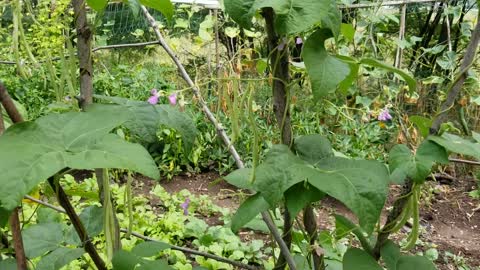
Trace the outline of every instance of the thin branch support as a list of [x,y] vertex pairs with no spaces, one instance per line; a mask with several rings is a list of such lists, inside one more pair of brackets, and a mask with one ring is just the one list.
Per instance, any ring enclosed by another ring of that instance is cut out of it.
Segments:
[[[186,71],[184,67],[176,55],[165,41],[154,18],[150,14],[146,8],[142,4],[141,8],[144,15],[146,17],[154,31],[161,45],[173,61],[177,67],[181,76],[187,83],[191,87],[193,94],[198,101],[199,104],[206,116],[215,127],[219,136],[228,148],[228,150],[235,161],[238,168],[245,168],[244,164],[239,155],[225,131],[219,123],[214,115],[209,108],[201,95],[199,90]],[[270,230],[276,242],[278,243],[282,253],[288,258],[291,263],[290,269],[295,270],[295,264],[291,255],[283,240],[281,238],[277,228],[267,211],[262,213],[262,217]]]

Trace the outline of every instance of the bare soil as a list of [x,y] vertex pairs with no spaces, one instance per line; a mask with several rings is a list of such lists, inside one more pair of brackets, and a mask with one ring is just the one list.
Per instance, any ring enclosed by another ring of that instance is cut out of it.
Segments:
[[[480,200],[471,198],[468,193],[477,187],[473,178],[454,179],[451,183],[431,182],[427,183],[430,191],[425,192],[422,200],[421,221],[423,232],[420,238],[423,242],[435,244],[440,256],[436,263],[440,270],[458,269],[450,263],[444,262],[444,252],[446,251],[465,258],[470,267],[480,267]],[[241,197],[237,189],[224,181],[219,180],[220,176],[215,171],[196,175],[183,175],[174,177],[171,181],[159,182],[168,192],[176,192],[185,189],[196,195],[209,195],[213,202],[220,206],[234,210],[240,205]],[[334,225],[333,213],[338,213],[355,220],[355,216],[344,206],[333,199],[325,199],[317,209],[319,228],[324,229],[332,229]],[[157,182],[141,177],[136,179],[143,183],[135,191],[150,198],[152,206],[158,203],[149,193]],[[268,240],[267,236],[257,232],[255,234],[244,232],[240,236],[246,240],[253,238]],[[391,195],[387,201],[386,208],[393,203],[395,195],[400,193],[400,186],[391,186]],[[205,218],[207,223],[211,225],[217,225],[223,223],[216,217]],[[405,236],[406,232],[393,236],[400,239]],[[382,215],[382,221],[386,218],[387,210]],[[420,246],[417,250],[424,249]]]

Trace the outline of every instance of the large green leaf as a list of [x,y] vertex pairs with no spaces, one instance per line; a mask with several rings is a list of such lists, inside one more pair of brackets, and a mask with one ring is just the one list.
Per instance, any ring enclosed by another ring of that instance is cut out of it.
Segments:
[[362,64],[367,65],[375,67],[384,69],[388,71],[393,72],[399,75],[407,84],[409,88],[410,93],[412,93],[416,92],[416,80],[410,75],[406,72],[402,70],[372,58],[364,58],[360,60],[361,65]]
[[253,11],[266,7],[272,7],[277,15],[275,22],[275,27],[278,32],[282,34],[291,34],[303,32],[313,26],[319,24],[324,28],[328,29],[337,37],[340,31],[341,19],[341,15],[335,0],[256,0],[253,6]]
[[429,134],[429,130],[432,124],[432,119],[417,115],[414,115],[410,117],[409,120],[416,125],[422,136],[422,137],[426,138]]
[[253,5],[256,0],[245,0],[241,1],[235,0],[224,0],[225,12],[236,22],[241,26],[248,29],[252,27],[252,22],[251,22],[253,15],[251,11]]
[[306,163],[298,157],[293,154],[286,145],[274,145],[272,149],[267,154],[264,162],[256,168],[256,175],[254,185],[254,189],[262,194],[263,198],[273,207],[281,200],[282,200],[284,192],[292,186],[306,178],[299,174],[295,174],[298,172],[294,168],[299,166],[304,168]]
[[89,236],[90,237],[94,237],[98,235],[102,232],[104,224],[104,209],[100,207],[93,205],[84,209],[80,215],[79,216]]
[[444,147],[449,151],[456,153],[473,157],[480,160],[480,144],[471,140],[460,137],[459,136],[447,133],[445,133],[441,136],[429,136],[428,139]]
[[57,249],[61,244],[63,240],[63,236],[61,224],[57,223],[44,223],[33,225],[22,231],[22,237],[24,244],[25,249],[25,253],[28,258],[34,258],[42,255],[50,251]]
[[190,152],[193,146],[197,132],[197,130],[192,119],[175,107],[168,105],[160,105],[152,106],[146,102],[129,100],[125,98],[102,96],[96,95],[95,97],[101,100],[112,102],[126,107],[124,109],[128,112],[129,120],[125,123],[125,127],[138,139],[143,142],[149,142],[149,143],[157,141],[157,132],[160,126],[163,125],[175,129],[181,134],[184,147],[186,152]]
[[422,256],[418,256],[402,255],[399,247],[390,240],[389,240],[381,247],[381,256],[386,265],[388,270],[409,270],[413,269],[430,270],[436,270],[436,268],[432,262],[427,258]]
[[74,249],[64,247],[60,247],[45,256],[40,260],[36,266],[35,270],[56,270],[60,269],[67,264],[83,255],[86,251],[82,248],[78,248]]
[[232,222],[231,227],[232,231],[236,232],[246,224],[256,217],[258,214],[269,209],[270,206],[261,195],[260,193],[256,193],[250,197],[244,202],[240,206],[235,214],[232,218]]
[[147,241],[139,244],[134,247],[131,252],[135,255],[141,257],[151,257],[159,254],[163,250],[171,248],[169,244],[162,242]]
[[324,45],[325,40],[333,36],[332,35],[329,29],[319,29],[311,35],[309,37],[306,41],[303,49],[302,56],[311,81],[313,94],[316,99],[323,97],[335,91],[340,82],[342,82],[350,73],[350,68],[348,64],[328,54]]
[[305,166],[295,168],[297,172],[292,172],[293,175],[297,175],[307,179],[309,183],[315,187],[340,201],[356,214],[359,219],[360,225],[367,234],[371,234],[380,216],[381,211],[384,205],[388,191],[389,174],[385,166],[379,162],[362,160],[353,160],[342,158],[334,157],[325,159],[314,168]]
[[130,270],[135,269],[135,268],[139,263],[139,258],[131,253],[123,250],[118,250],[120,251],[115,252],[114,257],[113,255],[112,262],[113,270]]
[[98,12],[100,12],[104,10],[108,2],[108,0],[87,0],[87,4],[93,9]]
[[11,126],[0,138],[0,171],[4,172],[0,176],[0,206],[10,211],[19,203],[23,196],[33,189],[36,185],[64,168],[82,169],[109,168],[118,168],[132,170],[153,178],[158,179],[159,173],[155,163],[146,150],[140,145],[125,142],[117,136],[108,133],[114,128],[128,120],[128,113],[118,106],[110,105],[93,105],[85,112],[71,112],[63,114],[50,114],[42,117],[33,122],[25,122]]
[[152,8],[162,13],[167,19],[171,20],[173,16],[174,12],[174,7],[171,1],[169,0],[139,0],[142,5]]
[[226,12],[238,23],[245,28],[251,28],[251,20],[257,10],[268,7],[270,7],[274,10],[276,15],[275,22],[275,29],[281,34],[292,34],[302,32],[320,23],[322,27],[328,29],[337,37],[340,31],[341,15],[335,0],[247,0],[243,1],[231,0],[225,0],[224,3]]
[[294,148],[297,154],[304,160],[308,162],[313,165],[319,162],[325,158],[334,156],[334,154],[329,140],[322,136],[318,134],[308,135],[302,136],[296,139],[294,143]]
[[253,170],[250,168],[241,168],[243,169],[238,169],[232,172],[228,175],[223,178],[230,184],[243,189],[253,189],[253,184],[250,182],[251,176]]
[[428,258],[420,256],[401,256],[397,262],[396,269],[397,270],[409,270],[413,269],[430,270],[436,270],[436,268],[434,264]]
[[[294,217],[304,208],[311,203],[319,201],[326,196],[325,194],[309,184],[307,183],[301,182],[296,184],[290,188],[285,192],[285,200],[286,206],[291,216]],[[301,196],[298,195],[301,194]]]
[[389,154],[389,165],[391,173],[391,180],[396,183],[401,184],[408,176],[418,183],[423,183],[428,175],[430,174],[432,167],[435,163],[439,163],[444,164],[448,163],[448,155],[443,147],[431,141],[425,140],[418,148],[415,155],[404,145],[397,145],[392,148]]
[[376,261],[376,260],[363,250],[356,248],[351,248],[344,254],[343,261],[343,270],[384,270]]

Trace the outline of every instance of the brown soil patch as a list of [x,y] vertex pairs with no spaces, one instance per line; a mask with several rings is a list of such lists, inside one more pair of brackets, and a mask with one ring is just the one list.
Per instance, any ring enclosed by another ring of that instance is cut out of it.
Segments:
[[[480,201],[471,198],[467,193],[477,187],[472,177],[463,179],[457,179],[447,184],[432,182],[426,184],[435,191],[429,193],[422,199],[421,222],[424,232],[420,239],[427,243],[432,243],[436,245],[440,255],[437,265],[441,270],[454,269],[451,265],[446,265],[443,260],[445,251],[464,257],[470,266],[480,266]],[[224,181],[218,181],[220,176],[213,172],[194,175],[182,175],[174,177],[171,181],[164,181],[159,183],[169,192],[176,192],[186,189],[197,195],[207,195],[219,206],[235,210],[240,205],[241,199],[238,189]],[[319,229],[334,229],[334,222],[333,213],[341,214],[355,221],[355,216],[344,206],[335,200],[329,198],[321,202],[317,209]],[[152,206],[158,203],[158,199],[149,194],[157,182],[139,176],[140,184],[136,190],[151,199]],[[268,236],[261,233],[243,231],[240,234],[243,240],[257,239],[270,240]],[[385,208],[391,205],[396,195],[400,193],[400,186],[393,186]],[[205,217],[206,222],[211,225],[222,225],[218,217],[213,217]],[[405,238],[405,232],[394,236],[396,238]],[[387,211],[383,210],[382,221],[384,222]]]

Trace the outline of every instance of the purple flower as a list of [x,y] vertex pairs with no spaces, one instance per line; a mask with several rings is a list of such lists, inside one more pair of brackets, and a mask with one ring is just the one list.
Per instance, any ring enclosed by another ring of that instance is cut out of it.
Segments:
[[157,90],[156,89],[152,89],[151,91],[151,95],[153,95],[149,97],[148,102],[153,105],[157,104],[159,99],[159,94]]
[[297,45],[303,44],[303,39],[300,37],[296,37],[295,41]]
[[171,105],[176,105],[177,101],[177,93],[175,92],[171,94],[171,96],[170,94],[168,98]]
[[184,215],[187,216],[188,214],[188,209],[190,201],[191,200],[187,197],[184,203],[181,204],[181,207],[184,211]]
[[389,110],[386,108],[382,110],[378,116],[378,120],[381,121],[387,121],[391,119],[392,119],[392,117],[389,113]]

